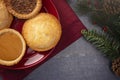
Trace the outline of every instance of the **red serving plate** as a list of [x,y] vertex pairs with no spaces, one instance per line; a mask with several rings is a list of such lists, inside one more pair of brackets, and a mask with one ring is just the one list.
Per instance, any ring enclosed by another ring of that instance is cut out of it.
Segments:
[[[38,64],[42,64],[44,60],[45,61],[50,55],[52,55],[53,50],[54,52],[54,48],[48,51],[44,52],[38,52],[31,49],[27,46],[27,48],[25,54],[25,55],[21,61],[17,64],[13,66],[9,66],[8,68],[8,66],[4,66],[0,65],[0,67],[8,69],[17,70],[29,68],[34,66]],[[59,16],[57,11],[52,1],[50,0],[43,0],[43,6],[40,12],[40,13],[43,12],[49,13],[54,15],[55,16],[59,19]],[[22,20],[20,19],[14,18],[13,22],[11,26],[11,28],[12,28],[20,32],[21,34],[22,27],[25,21],[26,20]]]

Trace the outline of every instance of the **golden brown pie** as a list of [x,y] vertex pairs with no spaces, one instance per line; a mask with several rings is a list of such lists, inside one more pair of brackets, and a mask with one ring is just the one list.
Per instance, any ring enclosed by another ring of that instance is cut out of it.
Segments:
[[11,66],[18,63],[22,58],[24,56],[26,48],[26,44],[23,37],[22,36],[19,32],[13,29],[4,29],[0,30],[0,64],[2,65]]
[[10,27],[11,24],[13,19],[13,16],[8,12],[3,0],[0,0],[0,29],[6,28]]
[[5,0],[5,1],[8,11],[16,17],[22,19],[28,19],[33,17],[37,15],[41,9],[42,5],[42,0]]
[[61,29],[61,25],[59,21],[56,17],[51,14],[47,13],[40,13],[40,14],[33,18],[26,21],[23,26],[22,32],[23,36],[26,41],[27,45],[34,50],[39,51],[46,51],[51,49],[56,46],[60,39],[62,31]]

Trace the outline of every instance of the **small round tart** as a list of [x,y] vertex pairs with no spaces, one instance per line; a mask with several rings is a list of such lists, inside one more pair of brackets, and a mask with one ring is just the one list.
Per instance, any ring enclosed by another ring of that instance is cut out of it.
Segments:
[[33,17],[37,15],[41,9],[42,7],[42,0],[5,0],[5,1],[8,11],[16,17],[20,19],[28,19]]
[[10,27],[11,24],[13,20],[13,16],[9,13],[5,5],[3,0],[0,0],[0,29],[2,29]]
[[40,14],[33,18],[26,21],[23,26],[22,32],[23,36],[26,41],[27,45],[31,48],[36,51],[46,51],[51,49],[56,46],[60,39],[62,31],[61,29],[61,25],[57,18],[51,14],[47,13],[40,13]]
[[0,64],[3,65],[7,66],[11,66],[18,63],[22,58],[24,56],[26,48],[26,44],[23,37],[22,36],[19,32],[13,29],[3,29],[1,30],[0,31]]

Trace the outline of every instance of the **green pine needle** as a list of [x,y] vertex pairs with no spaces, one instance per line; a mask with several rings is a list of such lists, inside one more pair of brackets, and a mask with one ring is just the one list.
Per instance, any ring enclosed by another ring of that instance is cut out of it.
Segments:
[[120,57],[119,51],[120,45],[120,44],[116,43],[118,42],[113,40],[115,39],[113,39],[109,36],[104,33],[105,32],[98,33],[98,32],[94,30],[95,31],[91,30],[93,31],[82,30],[81,33],[83,34],[84,38],[90,42],[94,45],[96,46],[96,48],[103,52],[103,54],[111,60],[113,60],[117,58],[118,57]]

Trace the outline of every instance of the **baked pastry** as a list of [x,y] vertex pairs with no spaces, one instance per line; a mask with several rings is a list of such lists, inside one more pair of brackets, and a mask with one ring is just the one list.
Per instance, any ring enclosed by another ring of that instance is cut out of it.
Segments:
[[11,24],[13,19],[13,16],[8,12],[3,0],[0,0],[0,29],[6,28],[10,27]]
[[37,15],[41,9],[42,7],[42,0],[5,0],[5,1],[8,11],[16,17],[22,19],[28,19],[33,17]]
[[17,31],[13,29],[7,28],[9,29],[4,29],[0,30],[0,64],[2,65],[11,66],[16,64],[21,60],[25,53],[26,48],[26,44],[24,39],[22,35]]
[[56,46],[60,39],[62,31],[61,29],[61,25],[57,18],[51,14],[47,13],[40,13],[40,14],[33,18],[26,21],[23,26],[22,32],[23,36],[26,41],[27,45],[34,50],[39,51],[46,51],[51,49]]

